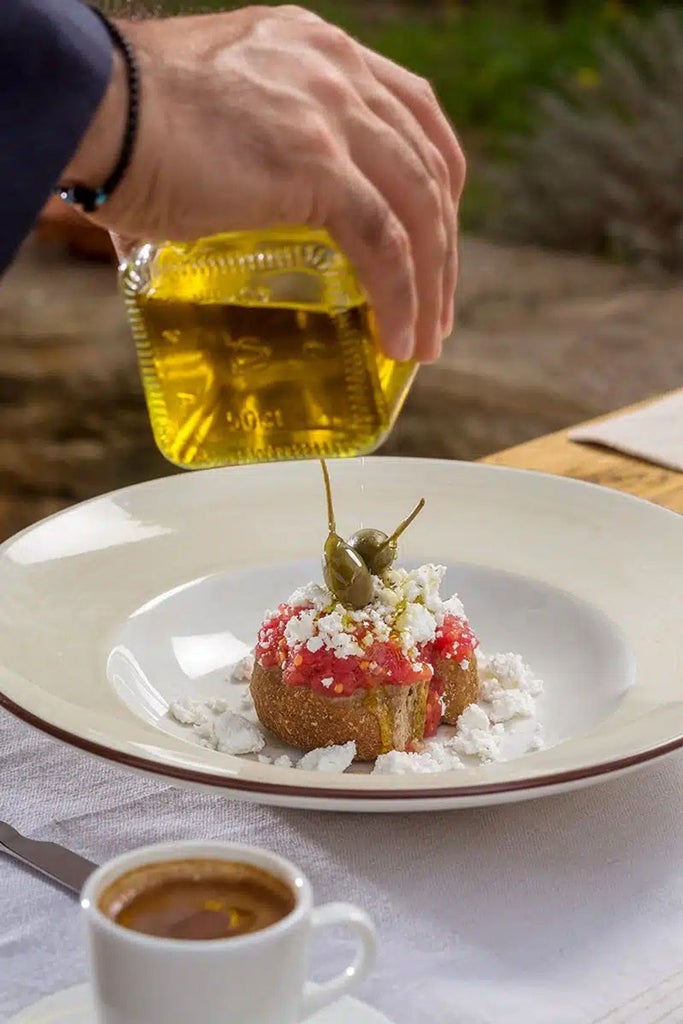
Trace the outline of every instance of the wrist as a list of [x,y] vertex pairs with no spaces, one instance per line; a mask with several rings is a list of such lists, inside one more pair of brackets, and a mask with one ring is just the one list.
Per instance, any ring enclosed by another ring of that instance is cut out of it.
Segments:
[[112,56],[112,68],[109,84],[99,107],[74,156],[63,172],[60,183],[65,186],[81,185],[96,190],[109,178],[118,160],[126,130],[129,99],[125,63],[122,55],[115,47]]
[[138,88],[139,92],[136,139],[125,174],[105,202],[88,215],[92,221],[118,235],[159,240],[156,223],[165,219],[159,216],[158,206],[163,204],[158,185],[160,176],[159,161],[173,129],[168,120],[159,80],[158,68],[165,63],[157,57],[154,42],[154,30],[165,22],[143,21],[116,22],[134,52],[139,78]]

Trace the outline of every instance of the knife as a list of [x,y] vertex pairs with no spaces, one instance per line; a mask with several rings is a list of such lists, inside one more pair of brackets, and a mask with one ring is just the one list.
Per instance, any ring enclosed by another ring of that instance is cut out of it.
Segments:
[[33,840],[23,836],[7,823],[0,821],[0,852],[4,852],[29,867],[50,878],[74,894],[79,895],[85,881],[98,865],[56,843]]

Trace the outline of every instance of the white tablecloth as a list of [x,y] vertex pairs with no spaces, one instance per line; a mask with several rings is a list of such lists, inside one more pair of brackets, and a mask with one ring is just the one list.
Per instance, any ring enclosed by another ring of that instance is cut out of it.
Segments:
[[[588,1024],[619,1002],[683,967],[683,759],[679,757],[595,788],[540,801],[467,812],[373,817],[276,810],[176,789],[123,772],[49,740],[0,712],[0,815],[29,836],[61,842],[96,861],[150,841],[196,837],[232,839],[262,845],[295,859],[311,876],[318,900],[349,899],[364,905],[377,921],[381,940],[380,965],[362,995],[399,1024]],[[0,856],[0,1021],[46,994],[85,979],[85,967],[78,908],[75,899]],[[339,966],[349,951],[346,938],[332,934],[314,958],[320,974]]]

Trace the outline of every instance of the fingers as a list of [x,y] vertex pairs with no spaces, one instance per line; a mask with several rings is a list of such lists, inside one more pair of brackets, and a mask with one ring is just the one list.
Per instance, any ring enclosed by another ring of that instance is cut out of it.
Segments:
[[[414,339],[408,354],[420,361],[432,361],[439,356],[443,339],[451,328],[457,271],[457,205],[453,181],[457,167],[458,144],[438,106],[428,133],[420,107],[421,95],[415,84],[409,104],[405,99],[418,79],[387,61],[376,63],[373,56],[345,33],[317,17],[293,6],[279,8],[280,17],[301,36],[316,53],[315,61],[303,60],[307,84],[306,93],[321,107],[320,121],[336,139],[338,152],[351,157],[346,172],[355,164],[354,189],[361,178],[371,185],[402,227],[409,242],[417,303]],[[315,209],[329,202],[330,170],[335,165],[325,158],[326,172],[321,178],[322,197],[316,196]],[[447,160],[440,148],[444,136],[453,144]],[[384,252],[375,257],[374,266],[387,261]],[[348,225],[338,225],[336,238],[342,230],[348,236]],[[387,281],[392,278],[392,267],[386,266]],[[439,134],[437,115],[441,118],[444,130]],[[395,331],[384,342],[392,346]]]
[[[452,201],[448,192],[443,190],[415,148],[392,127],[366,109],[358,108],[347,125],[351,157],[364,175],[378,190],[405,230],[410,244],[418,302],[412,357],[424,363],[438,358],[442,344],[441,323],[445,266],[448,246],[446,222],[452,223]],[[445,212],[444,201],[449,208]]]
[[458,140],[429,83],[372,50],[363,48],[367,64],[375,77],[413,113],[427,135],[442,155],[449,170],[451,191],[456,205],[460,199],[466,178],[466,161]]
[[382,56],[368,49],[363,48],[367,65],[377,79],[413,116],[447,167],[449,181],[448,185],[453,201],[454,216],[450,233],[446,265],[444,271],[444,286],[442,308],[441,327],[444,337],[453,330],[454,300],[458,274],[457,221],[458,206],[466,178],[466,161],[454,131],[442,110],[429,83]]
[[361,173],[352,160],[339,160],[333,169],[328,168],[323,224],[357,269],[376,317],[382,347],[389,356],[401,361],[409,359],[414,355],[414,338],[417,315],[417,299],[414,264],[408,232],[376,186]]
[[[436,300],[424,294],[419,285],[422,330],[418,327],[418,358],[424,361],[436,358],[440,353],[442,340],[452,329],[454,296],[457,280],[457,207],[451,193],[449,170],[441,153],[428,137],[411,111],[373,78],[374,87],[366,97],[366,102],[376,115],[393,128],[396,134],[413,152],[422,165],[425,184],[438,190],[440,202],[440,221],[431,227],[432,255],[440,260],[432,272],[430,292],[436,283],[441,286]],[[424,341],[425,319],[435,319],[433,342]],[[427,211],[422,209],[422,229],[429,231]],[[415,192],[402,189],[403,200],[416,199]],[[439,246],[438,241],[443,234],[444,244]]]

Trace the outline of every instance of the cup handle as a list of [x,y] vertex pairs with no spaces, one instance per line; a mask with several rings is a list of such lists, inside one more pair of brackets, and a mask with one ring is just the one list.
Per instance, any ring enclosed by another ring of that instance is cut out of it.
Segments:
[[348,926],[357,936],[359,949],[355,960],[339,975],[331,980],[321,984],[308,983],[305,987],[302,1010],[302,1021],[358,987],[366,978],[374,966],[377,952],[377,940],[375,927],[366,913],[352,904],[340,903],[333,903],[312,909],[311,922],[313,933],[324,928],[341,924]]

